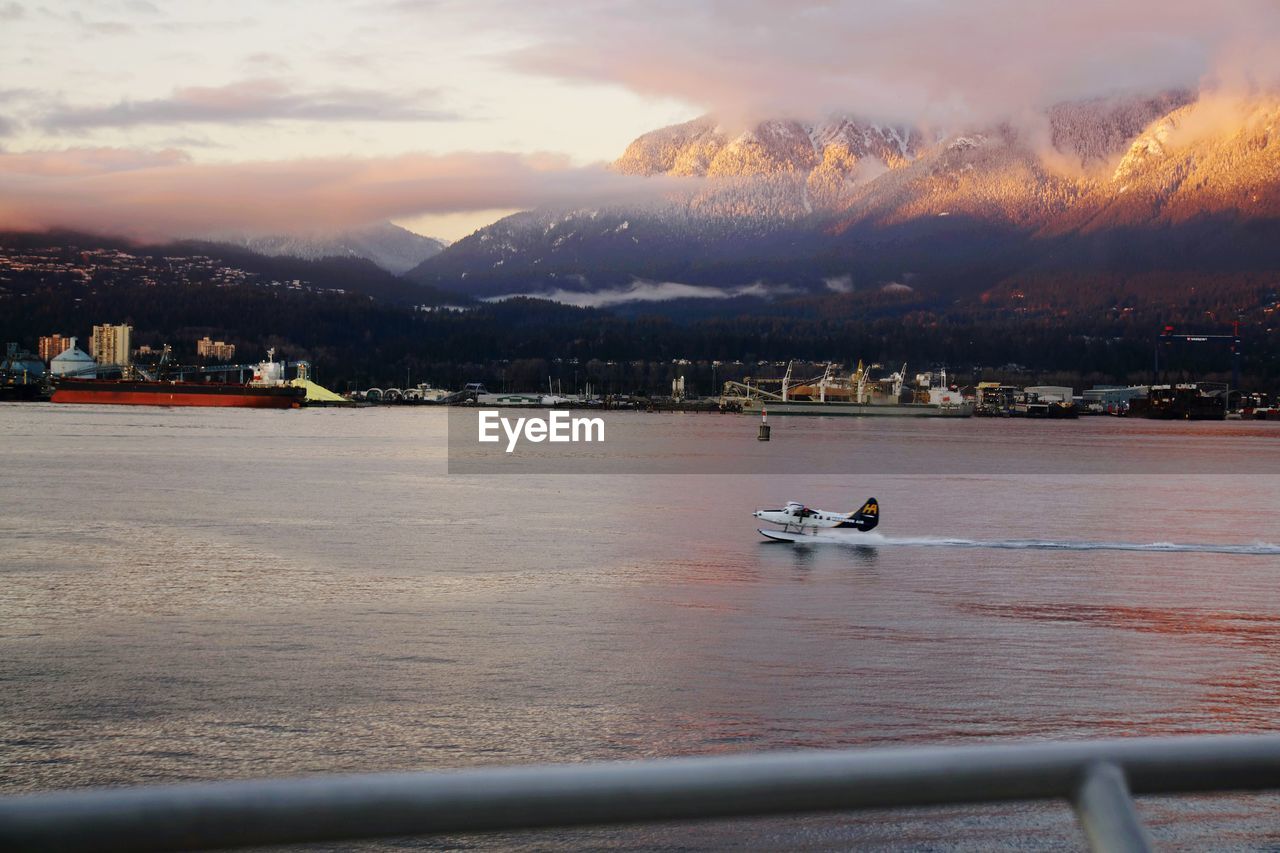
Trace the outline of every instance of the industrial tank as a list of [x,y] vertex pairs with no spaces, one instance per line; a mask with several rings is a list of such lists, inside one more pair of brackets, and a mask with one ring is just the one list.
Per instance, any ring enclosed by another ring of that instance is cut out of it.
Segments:
[[73,376],[77,378],[97,378],[97,364],[89,354],[77,348],[76,343],[78,338],[72,337],[68,348],[50,361],[50,372],[55,376]]

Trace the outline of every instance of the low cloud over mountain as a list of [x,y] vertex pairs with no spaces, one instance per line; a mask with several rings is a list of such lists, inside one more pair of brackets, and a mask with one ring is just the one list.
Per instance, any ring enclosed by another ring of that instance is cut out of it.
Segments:
[[802,291],[785,285],[767,285],[759,281],[745,285],[724,287],[667,282],[637,280],[628,286],[588,291],[559,289],[531,294],[516,293],[492,297],[487,301],[502,301],[519,296],[531,296],[578,307],[601,308],[671,302],[679,300],[726,300],[750,297],[765,299],[796,295]]

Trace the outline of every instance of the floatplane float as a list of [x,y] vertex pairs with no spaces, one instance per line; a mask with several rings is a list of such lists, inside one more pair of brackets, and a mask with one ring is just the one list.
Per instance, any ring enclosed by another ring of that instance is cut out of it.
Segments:
[[850,513],[833,512],[810,508],[798,502],[788,502],[782,509],[761,509],[754,512],[755,518],[781,526],[781,531],[758,528],[758,532],[768,539],[790,543],[823,541],[852,543],[857,540],[847,535],[847,531],[868,532],[877,526],[880,517],[878,503],[875,498],[869,498],[857,511]]

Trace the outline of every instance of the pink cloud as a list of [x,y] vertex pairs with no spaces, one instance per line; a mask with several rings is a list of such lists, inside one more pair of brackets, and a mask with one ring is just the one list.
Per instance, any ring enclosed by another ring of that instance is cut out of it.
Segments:
[[300,91],[280,79],[264,78],[245,80],[221,86],[177,88],[167,97],[147,100],[125,100],[100,106],[62,106],[47,113],[40,122],[45,128],[68,130],[146,125],[201,123],[237,123],[279,120],[328,121],[451,121],[460,118],[456,113],[435,108],[439,93],[429,90],[406,95],[396,95],[378,91],[340,88],[322,91]]
[[566,79],[617,84],[642,94],[682,99],[730,119],[813,118],[834,111],[850,111],[876,119],[910,123],[986,122],[1069,99],[1195,86],[1222,67],[1235,67],[1234,76],[1275,81],[1275,46],[1280,39],[1280,8],[1271,0],[1125,0],[1073,0],[1069,3],[1028,3],[1023,0],[923,0],[877,3],[830,0],[655,0],[642,4],[613,0],[557,11],[545,5],[524,13],[508,0],[491,0],[474,12],[517,21],[541,40],[506,57],[515,68]]
[[48,151],[6,152],[0,154],[0,176],[31,176],[47,178],[68,177],[81,177],[182,164],[189,160],[185,153],[174,149],[155,151],[101,147]]
[[371,159],[340,158],[224,164],[198,164],[173,151],[144,152],[121,149],[83,148],[54,152],[0,153],[0,228],[25,229],[64,227],[150,238],[202,235],[226,229],[269,232],[342,227],[413,215],[552,205],[598,205],[670,188],[670,184],[614,174],[602,167],[572,167],[565,157],[554,155],[519,155],[499,152],[438,155],[415,154]]

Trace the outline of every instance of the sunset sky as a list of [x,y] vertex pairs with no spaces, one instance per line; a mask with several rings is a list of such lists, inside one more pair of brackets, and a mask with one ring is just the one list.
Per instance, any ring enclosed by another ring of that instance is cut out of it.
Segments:
[[418,2],[391,0],[288,2],[121,0],[87,3],[0,0],[0,226],[74,225],[145,233],[335,225],[389,217],[426,233],[456,239],[508,210],[544,203],[594,199],[623,189],[628,180],[602,172],[637,134],[711,111],[733,126],[764,116],[811,119],[834,111],[950,127],[997,118],[1067,98],[1174,86],[1271,84],[1276,76],[1280,5],[1267,0],[1029,3],[1001,0],[880,2],[601,2],[530,4],[501,0]]

